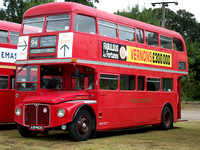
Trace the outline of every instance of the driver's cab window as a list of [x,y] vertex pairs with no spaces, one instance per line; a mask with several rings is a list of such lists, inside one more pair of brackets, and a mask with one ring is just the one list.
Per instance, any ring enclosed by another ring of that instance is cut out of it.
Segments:
[[51,67],[43,66],[45,67],[41,67],[40,72],[40,88],[43,89],[61,89],[64,87],[62,86],[63,84],[62,68],[56,67]]
[[95,81],[94,74],[80,74],[77,76],[74,75],[76,74],[72,74],[72,89],[77,90],[90,90],[94,89],[95,85],[94,87],[95,84],[94,83]]

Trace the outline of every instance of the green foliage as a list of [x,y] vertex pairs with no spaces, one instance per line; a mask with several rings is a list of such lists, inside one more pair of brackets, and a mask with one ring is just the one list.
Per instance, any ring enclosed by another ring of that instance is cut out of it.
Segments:
[[[181,9],[176,12],[174,12],[170,9],[166,9],[166,28],[179,32],[182,35],[185,40],[187,49],[188,57],[189,75],[187,76],[182,77],[182,99],[185,100],[200,100],[200,23],[198,23],[196,19],[192,13],[188,12],[185,10],[181,10]],[[162,12],[161,8],[153,9],[147,9],[145,8],[140,12],[137,5],[136,6],[131,8],[132,7],[128,6],[127,10],[119,11],[118,10],[116,14],[131,18],[155,25],[160,26],[161,26],[161,22]]]
[[0,10],[0,20],[5,20],[6,16],[5,10],[2,8]]
[[[40,5],[45,3],[54,2],[54,0],[4,0],[4,3],[3,3],[6,8],[5,10],[1,9],[0,12],[0,18],[1,20],[5,20],[13,22],[20,23],[22,22],[23,15],[26,10],[35,6]],[[64,0],[67,1],[75,2],[79,3],[93,7],[94,7],[94,3],[89,0]],[[99,3],[99,0],[95,0],[94,2]]]
[[34,6],[36,6],[44,3],[53,2],[53,0],[4,0],[4,3],[3,3],[6,8],[5,11],[5,15],[6,13],[4,20],[10,21],[12,22],[21,23],[22,21],[23,15],[26,10]]

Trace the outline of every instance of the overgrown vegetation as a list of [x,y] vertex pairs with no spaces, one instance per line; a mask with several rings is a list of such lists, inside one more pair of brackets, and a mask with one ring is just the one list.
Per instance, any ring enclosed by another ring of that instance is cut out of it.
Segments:
[[[170,9],[166,9],[166,28],[173,30],[180,33],[183,37],[185,40],[186,45],[187,49],[188,57],[189,71],[189,75],[187,76],[182,77],[182,99],[188,101],[200,100],[200,46],[200,23],[198,23],[196,19],[192,13],[186,11],[181,9],[176,12],[174,12]],[[148,9],[144,8],[140,13],[138,6],[138,5],[132,7],[128,6],[129,7],[125,10],[121,11],[117,11],[116,14],[138,20],[158,26],[161,26],[161,22],[162,12],[161,8],[153,9]]]

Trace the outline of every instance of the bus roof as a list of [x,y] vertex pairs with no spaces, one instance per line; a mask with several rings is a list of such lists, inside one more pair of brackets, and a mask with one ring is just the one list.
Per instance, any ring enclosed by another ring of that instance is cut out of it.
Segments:
[[19,31],[21,28],[21,24],[11,22],[5,21],[0,20],[0,31],[1,29],[6,30]]
[[92,16],[96,16],[97,18],[112,22],[134,27],[139,28],[150,31],[157,32],[164,35],[167,35],[179,38],[182,38],[182,36],[178,33],[174,31],[170,30],[160,27],[146,23],[132,19],[117,15],[109,13],[84,5],[72,2],[52,2],[54,3],[50,3],[44,4],[31,8],[25,12],[24,17],[25,18],[40,16],[42,15],[57,14],[69,12],[74,12],[85,15]]

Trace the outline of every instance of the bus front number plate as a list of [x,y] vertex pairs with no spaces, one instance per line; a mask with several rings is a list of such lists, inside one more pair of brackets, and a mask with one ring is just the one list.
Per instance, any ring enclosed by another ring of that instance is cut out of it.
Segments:
[[29,130],[44,131],[45,129],[43,125],[30,125],[29,128]]

